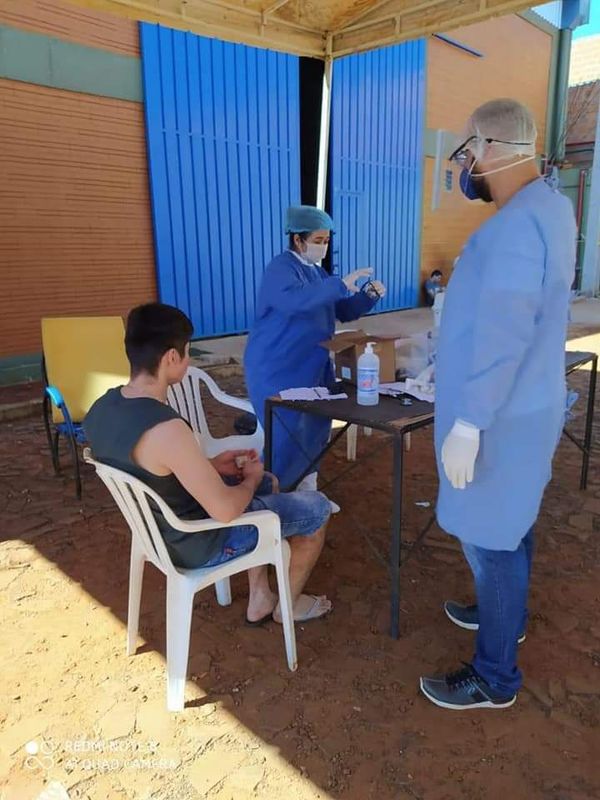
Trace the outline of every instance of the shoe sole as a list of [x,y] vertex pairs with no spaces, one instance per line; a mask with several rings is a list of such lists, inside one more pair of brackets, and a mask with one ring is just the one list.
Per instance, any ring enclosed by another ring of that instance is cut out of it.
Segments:
[[450,703],[446,703],[436,698],[427,692],[423,684],[423,680],[421,677],[420,682],[420,688],[423,695],[431,702],[437,706],[445,709],[462,711],[466,710],[487,708],[492,709],[505,709],[511,707],[516,701],[517,695],[511,698],[509,702],[499,704],[488,701],[472,704],[467,706],[461,705],[455,705]]
[[[475,623],[466,623],[460,620],[456,617],[451,614],[445,604],[444,607],[444,611],[449,619],[457,626],[463,629],[474,631],[479,631],[479,624]],[[517,640],[518,644],[522,644],[527,639],[526,634],[522,634]]]
[[444,610],[448,618],[456,625],[461,628],[473,631],[477,631],[479,628],[479,623],[466,623],[460,620],[456,617],[451,614],[446,605],[444,605]]

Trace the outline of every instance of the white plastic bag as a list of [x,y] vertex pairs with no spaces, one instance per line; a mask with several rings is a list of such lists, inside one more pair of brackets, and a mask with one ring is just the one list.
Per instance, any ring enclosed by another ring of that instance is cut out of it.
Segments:
[[430,357],[431,345],[428,333],[420,333],[404,339],[398,339],[395,343],[396,367],[396,376],[397,380],[403,380],[408,377],[413,378],[417,377],[423,370],[427,368],[430,362]]

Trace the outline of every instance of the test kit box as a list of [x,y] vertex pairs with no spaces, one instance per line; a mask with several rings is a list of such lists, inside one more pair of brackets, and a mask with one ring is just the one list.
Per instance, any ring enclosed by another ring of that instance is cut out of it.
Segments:
[[321,344],[334,354],[336,377],[357,384],[357,360],[363,353],[367,342],[374,342],[373,352],[380,358],[380,371],[379,378],[381,383],[394,382],[396,369],[395,364],[395,342],[396,336],[391,337],[370,335],[362,331],[349,331],[336,334],[333,338]]

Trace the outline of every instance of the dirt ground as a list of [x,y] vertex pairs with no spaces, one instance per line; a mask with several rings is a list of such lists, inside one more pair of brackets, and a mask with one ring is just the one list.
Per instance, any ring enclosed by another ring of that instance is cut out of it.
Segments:
[[[360,435],[357,467],[328,490],[343,510],[331,523],[327,544],[308,587],[332,597],[335,610],[329,618],[298,627],[299,670],[287,672],[281,629],[273,623],[257,631],[242,626],[246,585],[243,575],[233,580],[234,600],[230,608],[219,607],[211,590],[196,596],[185,712],[171,715],[165,709],[165,587],[163,577],[150,566],[146,571],[138,652],[133,658],[125,655],[129,536],[118,510],[92,471],[85,467],[83,500],[77,503],[67,469],[62,477],[53,476],[40,419],[0,424],[0,589],[2,593],[0,744],[1,799],[154,800],[288,800],[404,800],[587,800],[600,797],[600,454],[593,458],[588,492],[578,491],[580,454],[566,439],[561,444],[540,520],[531,599],[532,621],[520,656],[526,684],[512,710],[452,713],[434,707],[418,694],[418,676],[452,667],[472,656],[473,635],[451,625],[442,612],[443,599],[471,600],[471,579],[456,544],[434,527],[422,547],[406,551],[402,579],[401,639],[394,642],[389,636],[387,568],[373,548],[387,554],[392,457],[383,437]],[[430,431],[414,434],[406,471],[405,535],[408,544],[432,511],[415,504],[435,500],[436,486]],[[344,443],[339,443],[323,465],[326,480],[347,468]],[[239,377],[218,379],[230,391],[242,391]],[[583,390],[589,373],[582,373],[570,382]],[[223,432],[231,426],[227,414],[215,422]],[[584,405],[580,400],[575,430],[581,430]]]

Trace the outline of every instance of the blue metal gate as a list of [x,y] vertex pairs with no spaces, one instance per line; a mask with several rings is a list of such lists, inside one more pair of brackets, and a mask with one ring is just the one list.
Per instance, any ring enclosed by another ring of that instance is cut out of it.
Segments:
[[141,32],[146,120],[159,294],[161,300],[183,309],[193,321],[196,336],[211,336],[246,331],[253,321],[256,294],[265,265],[283,246],[283,214],[287,206],[300,200],[299,99],[298,58],[141,23]]
[[340,59],[333,64],[331,174],[333,215],[336,225],[333,261],[334,270],[345,272],[364,266],[373,266],[376,276],[388,286],[388,294],[376,309],[389,310],[416,306],[418,294],[423,168],[423,141],[425,118],[425,42],[420,40]]

